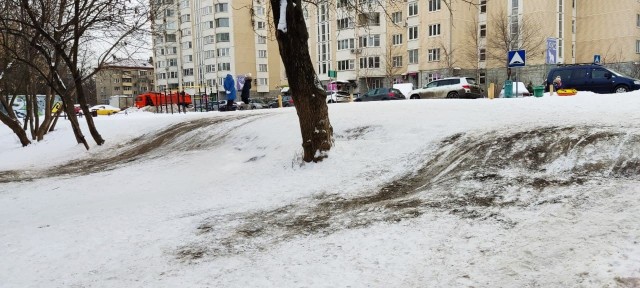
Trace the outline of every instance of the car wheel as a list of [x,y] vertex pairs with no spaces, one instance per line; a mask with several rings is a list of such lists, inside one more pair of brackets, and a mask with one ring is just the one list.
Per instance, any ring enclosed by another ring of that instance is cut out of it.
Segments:
[[336,102],[332,99],[331,98],[328,102],[329,104],[334,103]]
[[629,89],[627,86],[623,85],[620,85],[615,88],[615,93],[624,93],[629,91]]
[[420,99],[420,96],[416,94],[412,95],[411,94],[410,99]]
[[459,96],[457,92],[453,91],[452,91],[448,93],[446,97],[446,98],[450,99],[459,98]]

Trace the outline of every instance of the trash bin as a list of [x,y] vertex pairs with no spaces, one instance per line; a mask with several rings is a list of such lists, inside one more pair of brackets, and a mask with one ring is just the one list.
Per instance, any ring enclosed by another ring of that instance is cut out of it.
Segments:
[[540,85],[541,86],[534,86],[533,89],[533,93],[535,97],[542,97],[544,93],[544,86]]
[[504,98],[509,98],[513,97],[513,82],[510,80],[506,80],[504,84]]

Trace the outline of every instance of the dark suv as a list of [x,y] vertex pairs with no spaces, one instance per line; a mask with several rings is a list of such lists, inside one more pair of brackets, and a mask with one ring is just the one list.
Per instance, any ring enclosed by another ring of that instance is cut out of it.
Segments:
[[640,80],[627,77],[613,70],[594,64],[580,64],[576,65],[567,65],[554,68],[549,71],[546,81],[545,89],[548,91],[549,87],[557,76],[561,76],[562,88],[567,89],[575,89],[579,91],[589,91],[597,93],[618,93],[631,91],[640,89]]

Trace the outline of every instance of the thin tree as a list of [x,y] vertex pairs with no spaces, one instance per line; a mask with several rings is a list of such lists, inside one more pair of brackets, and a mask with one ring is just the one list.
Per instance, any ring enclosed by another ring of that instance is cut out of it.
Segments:
[[545,40],[540,33],[542,27],[538,19],[530,15],[522,15],[522,18],[517,15],[507,15],[506,10],[500,10],[491,16],[489,23],[490,28],[489,33],[489,37],[487,37],[487,55],[490,59],[499,63],[505,63],[506,56],[510,50],[526,50],[528,55],[532,55],[532,57],[543,57],[543,53],[545,48]]

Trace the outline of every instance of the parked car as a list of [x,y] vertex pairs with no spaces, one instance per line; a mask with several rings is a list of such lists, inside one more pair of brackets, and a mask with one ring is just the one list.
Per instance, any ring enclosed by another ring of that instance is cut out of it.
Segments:
[[264,102],[263,104],[260,100],[254,99],[250,99],[250,100],[249,104],[244,104],[243,102],[240,102],[239,109],[242,110],[246,109],[247,105],[248,105],[252,108],[250,109],[261,109],[266,108]]
[[625,76],[611,69],[594,64],[578,64],[576,65],[566,65],[557,67],[550,70],[546,80],[545,91],[548,91],[549,87],[553,82],[556,76],[560,76],[562,84],[561,88],[566,89],[575,89],[579,91],[589,91],[597,93],[618,93],[632,91],[640,89],[640,80]]
[[400,90],[393,88],[382,87],[384,88],[375,88],[370,90],[353,101],[357,102],[370,101],[395,100],[402,100],[406,99]]
[[[512,97],[521,97],[532,96],[532,95],[528,90],[526,86],[523,82],[513,82],[512,89]],[[504,88],[504,84],[503,86],[500,93],[499,92],[499,97],[503,99],[505,91]]]
[[[295,106],[293,100],[292,96],[282,96],[282,107],[291,107]],[[277,108],[279,107],[277,98],[272,100],[271,100],[268,105],[268,108]]]
[[468,99],[482,98],[482,90],[475,80],[475,78],[467,77],[452,77],[432,81],[420,88],[413,90],[409,93],[411,99],[440,98],[470,98]]
[[228,109],[227,104],[228,101],[226,100],[220,100],[219,103],[219,111],[233,111],[238,110],[238,104],[235,100],[234,102],[231,109]]
[[96,115],[112,115],[117,113],[121,111],[121,109],[120,108],[109,105],[95,105],[97,106],[93,106],[88,110],[91,112],[96,112]]
[[331,92],[327,92],[327,103],[340,103],[349,102],[351,96],[348,92],[344,91],[335,91]]

